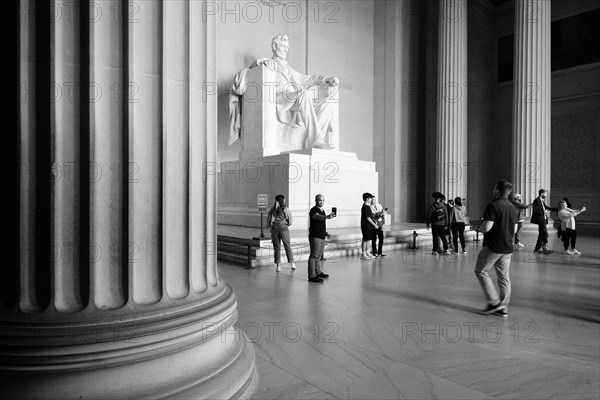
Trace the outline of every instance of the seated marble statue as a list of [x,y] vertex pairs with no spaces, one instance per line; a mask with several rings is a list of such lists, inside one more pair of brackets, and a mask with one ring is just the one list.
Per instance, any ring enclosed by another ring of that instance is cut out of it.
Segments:
[[[277,119],[282,125],[276,133],[284,138],[284,131],[289,131],[293,129],[301,134],[300,147],[305,148],[335,149],[339,147],[338,126],[338,105],[337,96],[339,81],[337,77],[314,75],[303,75],[289,66],[286,59],[289,46],[289,41],[287,35],[276,35],[272,41],[273,57],[257,59],[248,67],[239,72],[234,79],[230,101],[230,145],[240,138],[246,128],[241,125],[241,117],[242,109],[240,99],[244,94],[248,85],[246,78],[248,71],[259,66],[263,66],[273,72],[272,76],[275,81],[270,83],[274,89],[275,111]],[[317,91],[313,90],[315,86],[319,86]]]

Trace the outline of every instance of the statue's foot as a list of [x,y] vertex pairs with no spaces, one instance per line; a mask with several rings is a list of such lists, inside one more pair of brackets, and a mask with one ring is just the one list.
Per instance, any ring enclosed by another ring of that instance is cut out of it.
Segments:
[[330,150],[334,148],[333,146],[323,141],[315,141],[312,147],[314,148]]

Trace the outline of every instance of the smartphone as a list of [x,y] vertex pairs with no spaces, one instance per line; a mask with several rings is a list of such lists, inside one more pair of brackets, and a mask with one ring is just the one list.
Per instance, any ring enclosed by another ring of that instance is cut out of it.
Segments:
[[337,207],[332,207],[332,214],[335,215],[337,214]]

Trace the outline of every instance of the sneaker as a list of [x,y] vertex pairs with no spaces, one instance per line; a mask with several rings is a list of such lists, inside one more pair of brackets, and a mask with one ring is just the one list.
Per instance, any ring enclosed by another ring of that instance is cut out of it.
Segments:
[[293,262],[289,264],[291,264],[291,269],[294,270],[296,269],[296,267],[294,263]]
[[521,243],[515,243],[516,246],[521,247],[526,247]]
[[576,255],[581,255],[582,253],[575,249],[573,249],[572,252]]
[[381,252],[380,257],[384,257],[387,255],[382,253]]
[[534,250],[533,253],[537,254],[541,254],[544,252],[540,249],[536,250]]
[[378,254],[375,254],[374,257],[375,258],[379,258],[382,257]]
[[315,276],[316,277],[310,278],[308,280],[309,282],[318,283],[322,283],[323,281],[324,280],[320,278]]
[[361,259],[365,260],[369,260],[373,258],[371,257],[367,254],[362,254],[361,257]]
[[446,250],[440,253],[441,254],[449,255],[452,254],[450,250]]
[[555,252],[553,250],[545,249],[547,250],[543,250],[543,254],[545,255],[552,254]]
[[439,252],[438,250],[432,250],[432,255],[436,255],[440,253]]
[[494,315],[499,316],[505,318],[509,317],[508,316],[507,310],[506,308],[502,308],[492,313]]
[[564,253],[570,255],[574,255],[574,252],[571,251],[567,249],[567,250],[564,251]]
[[499,303],[495,305],[488,304],[487,308],[483,310],[481,311],[486,314],[490,314],[502,309],[506,308],[500,303]]
[[467,254],[467,252],[464,248],[462,251],[462,254]]
[[317,277],[320,278],[324,279],[329,278],[329,274],[323,273],[322,272],[318,274]]
[[277,264],[276,268],[276,272],[280,272],[281,270],[281,268],[279,264]]

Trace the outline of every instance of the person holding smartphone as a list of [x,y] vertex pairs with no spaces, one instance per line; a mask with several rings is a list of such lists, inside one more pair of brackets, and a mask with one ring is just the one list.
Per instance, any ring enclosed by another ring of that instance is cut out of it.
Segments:
[[[570,255],[582,255],[575,247],[577,234],[576,233],[576,226],[575,217],[586,210],[585,205],[579,210],[571,209],[568,205],[567,201],[564,199],[558,202],[558,216],[561,223],[562,235],[562,239],[564,246],[564,253]],[[571,246],[571,250],[569,250],[569,243]]]
[[293,221],[292,213],[286,205],[285,196],[281,195],[276,195],[274,206],[270,209],[267,218],[267,227],[270,227],[274,253],[274,258],[276,266],[276,272],[280,272],[281,244],[282,240],[285,249],[287,260],[290,264],[292,270],[296,269],[293,257],[293,252],[291,248],[289,228]]
[[326,214],[323,208],[325,200],[324,195],[318,194],[315,197],[315,206],[309,212],[309,233],[310,255],[308,261],[308,281],[315,283],[322,283],[324,278],[328,278],[330,275],[323,272],[323,262],[322,258],[324,253],[325,244],[325,240],[329,235],[326,230],[326,220],[336,217],[334,213]]

